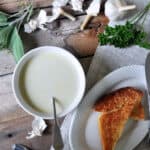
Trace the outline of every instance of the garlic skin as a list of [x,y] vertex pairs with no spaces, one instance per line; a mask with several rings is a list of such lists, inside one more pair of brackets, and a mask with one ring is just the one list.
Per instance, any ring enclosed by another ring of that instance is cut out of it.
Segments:
[[97,16],[98,12],[99,13],[102,0],[93,0],[90,4],[87,10],[86,11],[87,14],[93,16]]
[[59,7],[54,7],[52,10],[52,16],[48,16],[48,18],[47,22],[50,23],[54,21],[58,18],[59,18],[59,17],[61,14],[61,8]]
[[84,0],[71,0],[70,3],[72,5],[72,9],[75,11],[79,11],[83,12],[83,7],[82,9]]
[[41,10],[36,20],[37,20],[39,26],[40,25],[45,24],[47,21],[47,14],[45,10]]
[[24,27],[24,32],[29,33],[31,33],[37,29],[37,21],[32,19],[28,22],[30,23],[25,24]]
[[37,17],[33,19],[32,19],[27,23],[24,25],[24,32],[28,33],[32,33],[34,31],[38,28],[42,30],[47,30],[44,26],[48,21],[49,16],[48,18],[47,14],[45,10],[40,10],[40,11]]
[[52,4],[53,7],[62,7],[66,5],[69,1],[70,0],[54,0]]
[[[118,19],[123,19],[124,15],[125,17],[126,11],[119,11],[118,7],[115,0],[108,0],[105,4],[105,14],[109,19],[111,21],[120,20]],[[122,0],[124,6],[127,5],[125,1]]]
[[28,136],[26,136],[26,139],[31,139],[37,136],[42,136],[42,134],[47,127],[47,126],[45,122],[42,118],[39,117],[35,117],[35,118],[32,123],[32,131],[28,132]]

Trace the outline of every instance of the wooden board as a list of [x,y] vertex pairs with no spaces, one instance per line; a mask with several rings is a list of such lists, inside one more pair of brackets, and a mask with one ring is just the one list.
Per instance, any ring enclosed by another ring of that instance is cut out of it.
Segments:
[[[22,5],[22,4],[27,2],[29,0],[1,0],[0,3],[0,10],[7,12],[15,12],[19,10],[20,5]],[[32,0],[34,8],[42,7],[46,7],[50,6],[53,0]]]
[[1,75],[12,73],[14,69],[16,62],[15,64],[14,58],[8,50],[4,50],[6,51],[0,51],[0,76],[3,76]]
[[28,145],[31,149],[36,150],[49,150],[49,148],[51,144],[51,129],[50,127],[47,131],[47,134],[45,134],[41,137],[38,137],[31,140],[26,140],[26,138],[27,132],[31,130],[31,122],[33,118],[30,116],[26,116],[28,117],[23,117],[13,120],[6,122],[1,123],[0,126],[0,149],[3,150],[10,150],[12,145],[16,143],[22,144],[24,145]]

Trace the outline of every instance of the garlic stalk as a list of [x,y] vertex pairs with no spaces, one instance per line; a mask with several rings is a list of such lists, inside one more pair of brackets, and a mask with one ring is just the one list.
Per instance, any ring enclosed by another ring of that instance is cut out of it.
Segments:
[[75,21],[75,17],[70,14],[69,13],[64,11],[62,7],[66,5],[69,1],[70,0],[54,0],[54,2],[52,4],[53,7],[52,12],[52,16],[50,16],[48,22],[52,22],[58,18],[59,18],[60,15],[62,15],[68,18],[73,21]]
[[122,19],[129,10],[132,10],[136,8],[136,5],[127,5],[127,3],[123,0],[108,0],[105,4],[105,15],[108,17],[110,21],[119,20],[117,19]]
[[91,18],[91,17],[96,16],[97,16],[100,10],[100,8],[102,0],[93,0],[90,5],[86,11],[87,15],[84,20],[80,27],[81,30],[84,30],[85,27]]

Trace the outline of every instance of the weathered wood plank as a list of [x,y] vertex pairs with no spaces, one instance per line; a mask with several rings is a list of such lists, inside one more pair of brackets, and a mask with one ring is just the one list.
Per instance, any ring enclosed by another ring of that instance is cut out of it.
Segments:
[[31,123],[33,119],[30,115],[30,118],[29,116],[27,117],[23,117],[12,121],[6,122],[0,124],[0,149],[3,150],[10,150],[12,145],[16,143],[22,144],[25,145],[34,150],[49,150],[51,143],[50,141],[52,141],[51,136],[52,136],[51,131],[52,129],[50,124],[47,130],[46,134],[45,134],[41,137],[37,137],[33,139],[29,140],[28,141],[25,137],[27,136],[27,132],[31,130]]
[[[0,2],[0,10],[8,12],[15,12],[19,10],[19,6],[20,6],[22,2],[25,2],[29,0],[24,1],[26,0],[9,0],[3,1],[5,0],[1,1]],[[32,0],[33,2],[33,7],[35,8],[42,7],[46,7],[50,6],[53,0]]]
[[5,50],[6,51],[0,51],[0,75],[8,74],[9,73],[13,72],[15,64],[16,64],[12,55],[9,51]]
[[28,114],[23,111],[18,105],[16,102],[16,101],[12,92],[11,83],[12,75],[5,75],[7,76],[0,77],[0,105],[1,103],[0,108],[0,123],[10,120],[16,119],[18,118],[27,116]]

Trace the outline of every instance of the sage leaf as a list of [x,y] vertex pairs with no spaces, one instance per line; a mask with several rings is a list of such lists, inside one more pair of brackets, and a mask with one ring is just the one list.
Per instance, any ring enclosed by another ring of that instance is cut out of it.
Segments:
[[2,12],[0,12],[0,23],[6,23],[8,19],[7,16],[8,15]]
[[24,51],[23,44],[18,32],[17,28],[15,27],[12,33],[9,45],[9,48],[12,52],[16,61],[17,63],[24,54]]
[[4,28],[0,29],[0,50],[4,49],[2,48],[7,48],[10,40],[11,31],[12,32],[14,27],[12,26],[5,26],[7,27],[2,27]]

